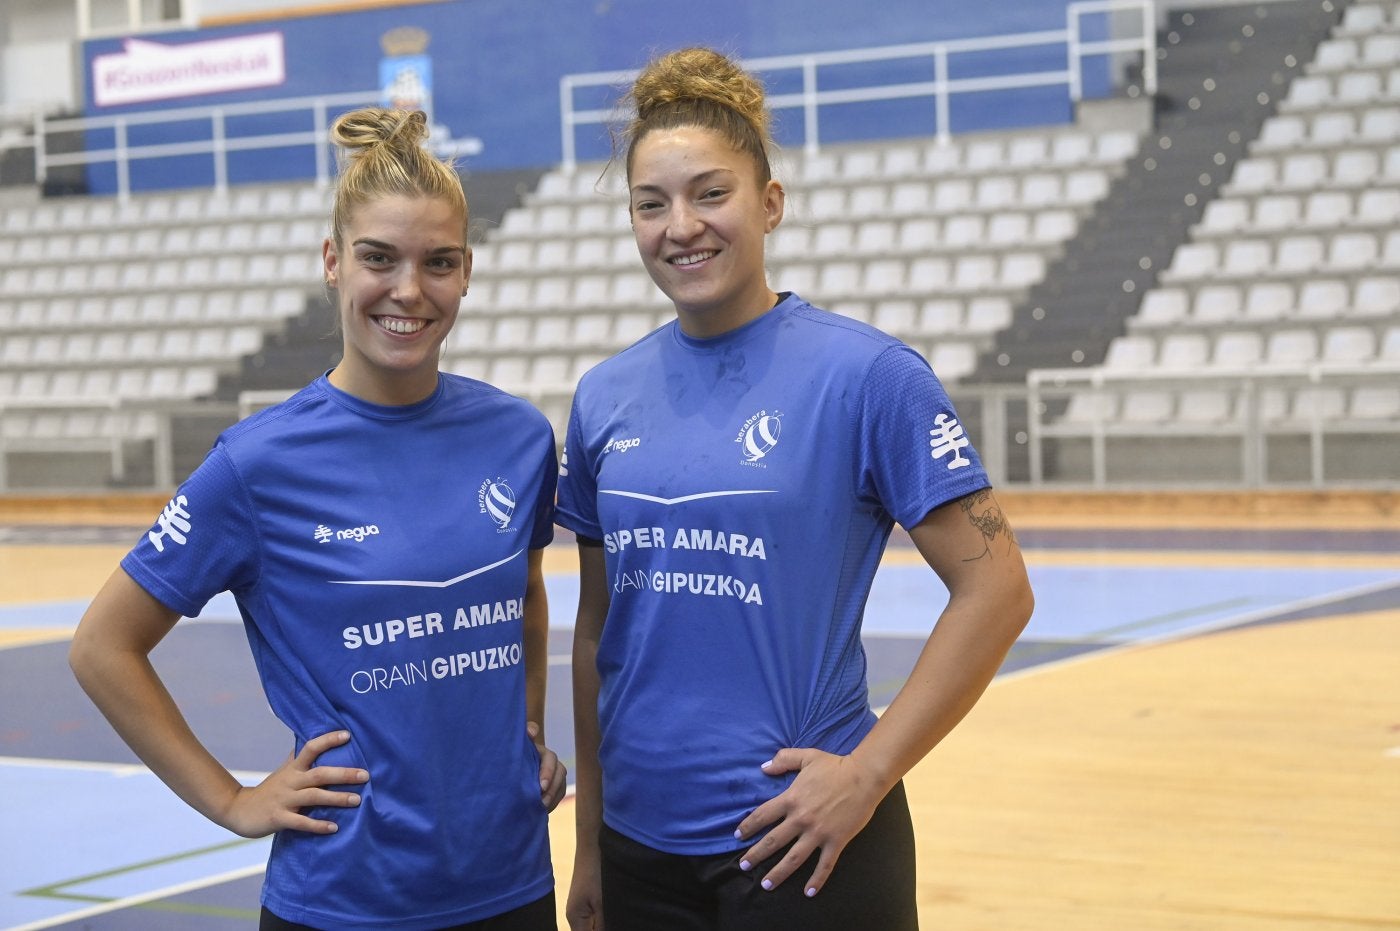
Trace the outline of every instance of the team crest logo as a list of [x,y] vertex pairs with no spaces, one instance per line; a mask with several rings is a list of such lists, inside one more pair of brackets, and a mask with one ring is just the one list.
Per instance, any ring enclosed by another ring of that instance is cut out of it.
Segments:
[[501,531],[514,530],[510,525],[517,502],[515,494],[504,478],[484,481],[479,489],[478,498],[480,512],[488,515]]
[[775,411],[760,410],[745,421],[735,441],[742,446],[743,464],[761,466],[760,461],[777,445],[781,432],[781,412]]

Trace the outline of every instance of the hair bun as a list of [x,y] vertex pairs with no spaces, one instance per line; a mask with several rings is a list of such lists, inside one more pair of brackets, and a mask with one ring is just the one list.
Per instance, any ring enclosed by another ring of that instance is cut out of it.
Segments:
[[400,151],[408,147],[419,147],[430,136],[425,114],[417,110],[374,108],[364,108],[344,114],[335,121],[330,132],[331,141],[353,156],[381,145],[386,145]]
[[765,91],[761,81],[724,55],[710,48],[695,47],[676,51],[655,59],[638,76],[630,94],[638,120],[644,122],[658,108],[686,100],[709,101],[736,111],[752,124],[763,138],[768,138],[770,118],[766,104]]

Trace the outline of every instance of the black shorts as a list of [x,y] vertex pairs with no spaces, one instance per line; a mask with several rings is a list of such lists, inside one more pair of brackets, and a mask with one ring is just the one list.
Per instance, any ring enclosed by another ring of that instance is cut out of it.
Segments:
[[738,867],[745,848],[727,854],[692,856],[664,853],[633,840],[604,825],[600,837],[604,923],[607,931],[770,931],[799,928],[803,931],[917,931],[915,850],[912,824],[902,782],[880,803],[866,827],[846,846],[826,884],[815,897],[806,897],[804,881],[816,866],[818,853],[773,891],[762,890],[761,879],[781,858],[786,848],[748,872]]
[[[489,918],[473,922],[451,926],[439,931],[557,931],[557,913],[554,893],[550,892],[544,897],[514,910]],[[277,916],[264,907],[261,913],[259,931],[316,931],[313,927],[287,921]]]

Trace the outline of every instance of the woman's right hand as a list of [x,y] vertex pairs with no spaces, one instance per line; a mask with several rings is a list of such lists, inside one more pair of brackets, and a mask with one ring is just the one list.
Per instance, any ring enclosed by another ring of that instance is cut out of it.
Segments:
[[334,731],[308,740],[299,753],[289,757],[280,767],[256,786],[240,788],[231,801],[220,824],[242,837],[261,837],[280,830],[294,830],[317,834],[332,834],[338,829],[335,821],[314,819],[303,814],[303,810],[315,807],[353,808],[360,804],[359,793],[328,790],[325,786],[362,784],[368,781],[369,774],[363,769],[314,765],[317,758],[326,751],[346,744],[351,737],[347,731]]
[[604,931],[604,919],[602,907],[601,872],[600,855],[596,847],[591,850],[577,849],[571,883],[566,903],[565,913],[571,931]]

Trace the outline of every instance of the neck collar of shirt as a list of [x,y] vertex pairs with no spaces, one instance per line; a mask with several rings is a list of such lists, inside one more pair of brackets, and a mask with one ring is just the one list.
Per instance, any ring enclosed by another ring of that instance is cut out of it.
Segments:
[[329,370],[319,377],[316,383],[327,396],[340,405],[362,416],[384,421],[409,420],[421,416],[433,407],[444,393],[444,379],[439,372],[436,389],[426,399],[406,405],[382,405],[369,402],[336,388],[329,380]]
[[684,333],[677,321],[673,321],[672,330],[676,341],[683,349],[702,353],[723,350],[744,342],[778,323],[790,309],[801,303],[801,299],[793,292],[781,292],[777,304],[753,320],[733,329],[712,337],[693,337]]

